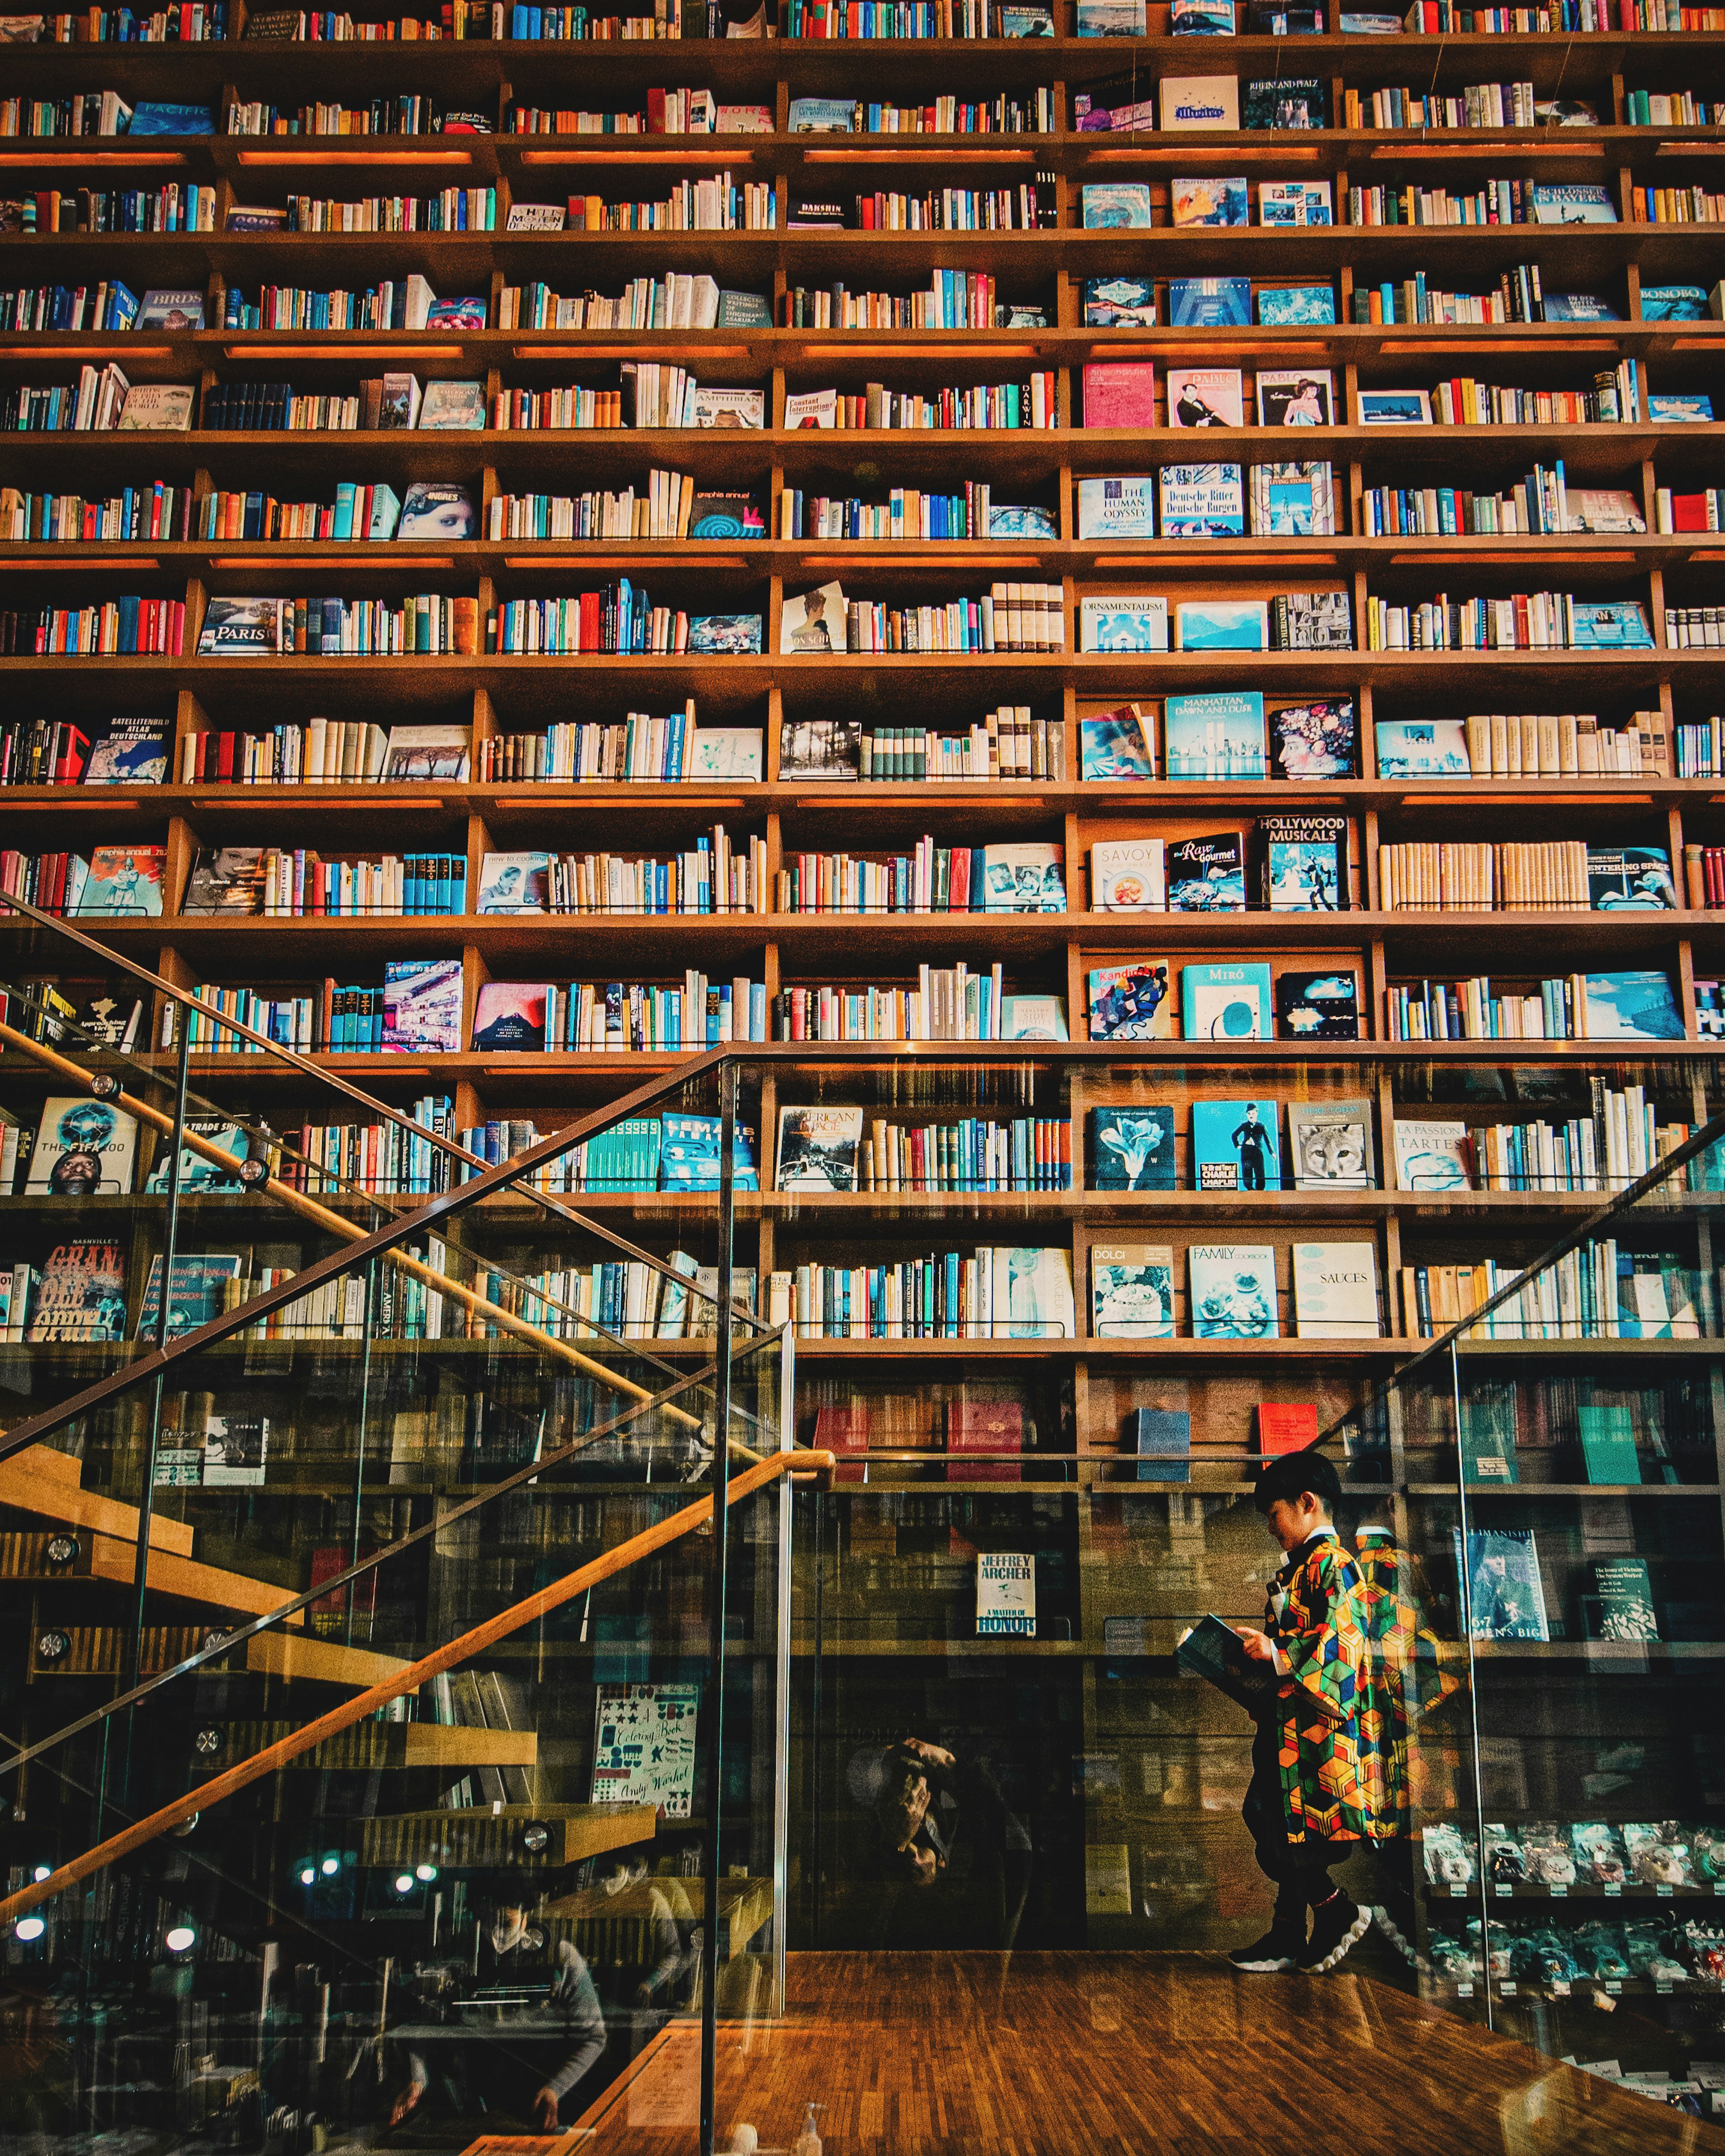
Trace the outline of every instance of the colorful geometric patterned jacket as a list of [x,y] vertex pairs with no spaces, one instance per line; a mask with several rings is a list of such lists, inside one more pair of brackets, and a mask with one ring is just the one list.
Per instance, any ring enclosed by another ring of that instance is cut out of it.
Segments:
[[1383,1818],[1384,1717],[1374,1695],[1371,1656],[1365,1635],[1360,1572],[1332,1528],[1325,1528],[1291,1554],[1271,1582],[1264,1630],[1278,1652],[1276,1667],[1283,1677],[1273,1711],[1279,1725],[1278,1762],[1286,1829],[1290,1841],[1379,1839],[1394,1831],[1394,1821]]
[[1460,1657],[1460,1648],[1440,1641],[1426,1613],[1427,1595],[1420,1567],[1386,1526],[1373,1525],[1360,1527],[1355,1536],[1363,1623],[1372,1660],[1374,1701],[1382,1715],[1380,1815],[1393,1835],[1407,1835],[1414,1800],[1425,1810],[1449,1785],[1448,1768],[1456,1740],[1430,1732],[1417,1744],[1410,1738],[1420,1718],[1459,1688],[1462,1680],[1449,1665]]

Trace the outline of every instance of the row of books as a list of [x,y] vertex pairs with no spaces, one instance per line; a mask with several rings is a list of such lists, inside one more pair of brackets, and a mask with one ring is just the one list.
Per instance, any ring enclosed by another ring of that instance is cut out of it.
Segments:
[[[1464,719],[1377,721],[1375,730],[1378,775],[1393,778],[1480,778],[1618,775],[1674,776],[1669,727],[1662,712],[1637,712],[1625,726],[1602,726],[1593,714],[1473,714]],[[1701,737],[1712,741],[1709,726],[1679,728],[1692,737],[1688,748],[1697,755]],[[1706,775],[1683,768],[1684,746],[1680,739],[1676,777]]]
[[[1079,477],[1076,485],[1077,535],[1081,542],[1103,542],[1136,538],[1259,536],[1333,536],[1337,527],[1334,476],[1331,465],[1286,460],[1248,466],[1235,463],[1172,463],[1145,474]],[[1004,532],[990,536],[1018,536],[1009,522]],[[1317,385],[1308,381],[1301,386],[1312,391]]]
[[[1615,1238],[1598,1238],[1563,1254],[1469,1328],[1474,1337],[1511,1340],[1701,1337],[1714,1330],[1711,1309],[1692,1271],[1659,1253],[1620,1248]],[[1409,1337],[1432,1337],[1471,1318],[1500,1290],[1515,1281],[1523,1268],[1488,1258],[1476,1264],[1402,1267],[1399,1278],[1404,1333]]]
[[224,40],[227,35],[227,0],[178,0],[178,3],[155,10],[92,6],[73,12],[44,13],[13,18],[20,24],[19,42],[193,43]]
[[1725,610],[1715,606],[1667,607],[1665,610],[1666,644],[1671,649],[1717,648],[1725,639],[1722,632],[1722,621],[1725,621]]
[[653,604],[647,593],[624,578],[600,591],[544,599],[509,601],[485,617],[486,655],[563,655],[593,652],[667,655],[739,656],[759,654],[762,648],[762,618],[758,613],[691,614],[682,609]]
[[[447,187],[429,197],[377,195],[347,201],[308,195],[289,195],[283,205],[229,204],[223,217],[225,230],[250,234],[324,232],[437,232],[493,231],[497,229],[497,190],[494,186]],[[507,228],[520,229],[511,218]]]
[[786,597],[782,611],[780,651],[788,655],[818,656],[830,653],[1053,653],[1065,649],[1065,620],[1062,586],[1040,582],[996,582],[985,594],[933,604],[897,606],[880,602],[848,598],[835,579],[809,593]]
[[159,480],[126,486],[116,494],[98,499],[74,495],[36,494],[0,485],[0,538],[13,542],[63,542],[185,541],[192,536],[195,501],[193,489]]
[[[454,726],[392,726],[388,732],[371,721],[317,718],[300,725],[280,723],[264,732],[213,728],[182,736],[177,751],[177,776],[181,784],[418,783],[465,779],[469,768],[469,728]],[[85,776],[85,783],[136,783],[140,777],[166,778],[168,726],[164,721],[146,742],[138,721],[120,753],[100,754],[112,742],[98,743]]]
[[456,482],[411,481],[402,496],[387,482],[336,482],[333,501],[281,501],[262,489],[243,491],[215,489],[197,499],[189,519],[191,535],[207,540],[308,541],[321,542],[455,541],[475,536],[475,517],[470,489]]
[[43,188],[0,206],[0,228],[31,233],[163,233],[213,231],[216,191],[214,186],[173,181],[150,188],[115,188],[85,187],[64,192],[54,187]]
[[1656,487],[1655,495],[1656,511],[1655,528],[1658,532],[1715,531],[1725,527],[1725,489],[1710,488],[1689,493],[1668,487]]
[[[1365,615],[1367,650],[1569,649],[1604,652],[1654,649],[1654,639],[1645,606],[1635,600],[1596,600],[1556,591],[1454,600],[1444,593],[1428,601],[1404,605],[1368,594]],[[1686,615],[1687,610],[1667,610],[1668,614]]]
[[477,655],[479,646],[478,600],[467,597],[424,593],[396,601],[339,598],[239,598],[213,597],[207,602],[197,645],[199,657],[260,658],[279,655]]
[[1378,856],[1380,904],[1383,911],[1656,911],[1674,908],[1678,903],[1666,850],[1635,844],[1594,848],[1580,839],[1527,842],[1425,841],[1379,844]]
[[1369,487],[1362,495],[1362,526],[1365,536],[1598,533],[1640,534],[1647,529],[1636,489],[1568,486],[1561,459],[1550,467],[1540,465],[1513,487],[1491,494],[1453,486]]
[[[734,542],[767,536],[767,523],[752,495],[748,490],[711,490],[701,487],[693,475],[651,468],[644,489],[592,490],[578,495],[498,493],[487,506],[485,536],[491,540],[691,539]],[[465,489],[448,485],[437,490],[446,498],[459,495],[466,505],[465,529],[455,529],[455,511],[446,508],[444,536],[472,536],[475,523]]]
[[1006,1122],[976,1116],[909,1125],[850,1106],[781,1107],[774,1187],[779,1190],[823,1193],[1059,1192],[1073,1187],[1070,1121],[1048,1117],[1018,1117]]
[[683,710],[660,717],[631,712],[623,722],[558,722],[541,733],[491,736],[479,744],[477,778],[481,781],[527,781],[582,783],[680,782],[760,783],[763,774],[763,732],[761,728],[715,726],[696,728],[692,697]]
[[[1439,981],[1390,984],[1385,994],[1386,1034],[1390,1040],[1682,1039],[1686,1029],[1668,977],[1661,973],[1644,971],[1630,973],[1578,973],[1541,980],[1536,993],[1523,993],[1482,976],[1448,983]],[[1721,1027],[1717,983],[1697,983],[1697,1006],[1712,1005],[1715,1030]]]
[[936,269],[927,289],[901,294],[870,290],[852,291],[841,280],[822,288],[788,287],[779,302],[780,326],[789,329],[832,330],[865,329],[960,331],[1046,326],[1045,311],[1040,306],[1004,305],[998,302],[995,278],[988,272]]
[[183,646],[184,602],[123,595],[112,600],[81,608],[49,608],[0,611],[0,655],[126,655],[180,653]]
[[217,913],[227,917],[296,917],[376,916],[465,915],[467,861],[463,853],[388,854],[374,860],[335,857],[312,849],[270,847],[201,849],[188,880],[182,910],[184,914]]

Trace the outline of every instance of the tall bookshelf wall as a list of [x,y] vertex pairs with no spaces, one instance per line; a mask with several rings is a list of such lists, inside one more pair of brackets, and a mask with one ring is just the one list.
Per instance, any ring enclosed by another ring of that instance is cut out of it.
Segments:
[[[1711,33],[1101,40],[1072,38],[1073,0],[1056,0],[1053,41],[490,43],[8,47],[13,87],[44,98],[92,86],[213,105],[418,91],[504,122],[511,102],[633,110],[657,86],[772,105],[776,131],[732,137],[443,136],[0,141],[0,194],[178,179],[215,186],[215,232],[187,235],[0,234],[3,285],[98,278],[206,288],[213,321],[230,285],[354,285],[418,270],[444,296],[542,280],[565,292],[677,269],[783,300],[796,284],[916,290],[936,268],[991,271],[1004,298],[1041,302],[1048,327],[971,332],[839,331],[253,332],[0,336],[4,382],[57,382],[112,358],[136,381],[346,389],[387,369],[506,388],[616,387],[624,360],[668,362],[768,394],[765,431],[0,435],[0,484],[86,495],[150,479],[328,500],[338,481],[461,480],[485,513],[499,493],[639,484],[651,465],[756,493],[775,533],[779,491],[988,481],[995,498],[1052,507],[1055,542],[6,544],[9,605],[183,595],[189,654],[209,594],[459,593],[480,608],[632,578],[660,603],[762,616],[763,654],[730,658],[0,659],[6,706],[95,719],[154,710],[190,732],[306,716],[470,724],[474,739],[696,701],[701,720],[763,730],[762,783],[25,788],[3,797],[9,844],[32,852],[132,839],[167,845],[165,917],[95,932],[184,986],[380,978],[386,957],[459,954],[466,1040],[485,980],[711,978],[913,983],[918,963],[1004,964],[1008,988],[1065,997],[1071,1050],[945,1047],[943,1070],[1038,1062],[1074,1125],[1075,1188],[1046,1199],[745,1198],[740,1260],[760,1272],[864,1242],[919,1250],[1026,1235],[1072,1249],[1079,1337],[1045,1343],[917,1341],[799,1342],[800,1435],[828,1404],[884,1405],[883,1441],[937,1446],[944,1405],[966,1388],[1024,1402],[1045,1450],[1113,1454],[1132,1406],[1188,1407],[1213,1491],[1238,1489],[1259,1399],[1315,1400],[1327,1424],[1414,1350],[1390,1304],[1379,1341],[1192,1341],[1182,1280],[1176,1339],[1102,1342],[1088,1335],[1088,1250],[1114,1237],[1190,1242],[1233,1234],[1277,1245],[1284,1334],[1292,1334],[1287,1247],[1301,1235],[1368,1235],[1386,1285],[1404,1263],[1537,1253],[1591,1199],[1490,1191],[1440,1201],[1388,1188],[1395,1111],[1512,1115],[1543,1086],[1583,1097],[1589,1076],[1650,1082],[1664,1119],[1701,1122],[1717,1099],[1695,988],[1725,972],[1725,912],[1443,914],[1382,910],[1378,844],[1470,837],[1684,845],[1725,842],[1725,789],[1708,778],[1403,781],[1377,772],[1375,720],[1584,707],[1613,726],[1656,709],[1670,730],[1720,709],[1725,652],[1666,648],[1666,607],[1713,603],[1725,541],[1655,531],[1658,489],[1725,485],[1725,426],[1362,427],[1360,393],[1450,377],[1581,390],[1626,356],[1655,393],[1718,390],[1725,324],[1643,319],[1643,284],[1718,281],[1714,228],[1635,223],[1630,188],[1705,180],[1725,147],[1725,130],[1624,125],[1631,91],[1725,93],[1725,36]],[[1041,839],[1065,846],[1065,915],[223,920],[178,912],[197,848],[224,843],[465,850],[470,892],[488,850],[687,844],[712,824],[764,838],[769,875],[794,852]],[[1329,368],[1341,422],[1297,445],[1337,470],[1337,536],[1099,543],[1076,538],[1076,480],[1204,456],[1253,463],[1287,442],[1281,431],[1084,429],[1084,364],[1127,357],[1241,367]],[[1075,131],[1072,93],[1122,71],[1324,78],[1335,116],[1350,90],[1531,79],[1538,96],[1594,99],[1598,128],[1113,136]],[[1055,179],[1056,227],[1028,233],[507,234],[511,203],[648,197],[716,171],[810,194]],[[1228,687],[1355,697],[1358,775],[1322,782],[1086,783],[1076,778],[1079,721],[1122,701]],[[1332,916],[1122,916],[1090,910],[1086,868],[1096,839],[1247,828],[1262,813],[1342,809],[1359,878],[1356,909]],[[1352,967],[1365,1014],[1359,1043],[1084,1045],[1086,972],[1133,956]],[[1174,230],[1165,221],[1172,177],[1244,172],[1250,180],[1327,177],[1343,216],[1350,185],[1499,177],[1606,184],[1623,219],[1614,226]],[[1687,1045],[1647,1054],[1584,1041],[1404,1046],[1386,1040],[1385,990],[1399,982],[1662,966],[1675,983]],[[1287,1100],[1367,1093],[1377,1109],[1379,1190],[1346,1196],[1198,1194],[1184,1149],[1189,1101],[1251,1088]],[[833,578],[871,598],[942,600],[1009,577],[1060,586],[1067,648],[1050,656],[780,656],[784,603]],[[1065,776],[1029,783],[823,785],[780,773],[783,725],[835,713],[963,729],[1003,703],[1064,723]],[[1269,597],[1317,588],[1350,594],[1353,651],[1104,656],[1077,651],[1076,606],[1091,591]],[[1556,588],[1644,603],[1656,640],[1646,652],[1367,652],[1366,601]],[[1558,454],[1574,484],[1626,486],[1644,507],[1647,536],[1373,539],[1360,536],[1363,490],[1383,484],[1505,487]],[[331,1059],[393,1103],[450,1091],[458,1127],[529,1116],[544,1130],[629,1088],[668,1058],[465,1054]],[[1051,370],[1058,424],[1048,429],[851,434],[784,429],[788,394],[1015,382]],[[1474,290],[1535,259],[1547,290],[1599,293],[1621,321],[1444,328],[1354,325],[1354,291],[1408,275]],[[792,96],[987,96],[1047,85],[1056,96],[1052,136],[793,136]],[[495,186],[495,233],[249,236],[221,230],[232,203]],[[1175,1099],[1180,1188],[1144,1199],[1086,1192],[1081,1132],[1089,1104]],[[1192,331],[1166,326],[1170,275],[1333,284],[1335,326]],[[1043,1676],[1094,1743],[1107,1741],[1097,1672],[1115,1558],[1069,1522],[1085,1590]],[[1158,327],[1085,328],[1082,280],[1117,271],[1158,280]],[[753,1097],[766,1144],[778,1102],[847,1097],[839,1056],[805,1068],[786,1050]],[[1086,182],[1147,179],[1164,220],[1147,232],[1082,230]],[[856,1727],[888,1711],[911,1639],[882,1656],[865,1625],[852,1640]],[[293,1121],[292,1082],[221,1060],[198,1067],[278,1120]],[[670,1201],[601,1196],[587,1202],[656,1247],[677,1219]],[[865,1098],[916,1097],[877,1051],[856,1050]]]

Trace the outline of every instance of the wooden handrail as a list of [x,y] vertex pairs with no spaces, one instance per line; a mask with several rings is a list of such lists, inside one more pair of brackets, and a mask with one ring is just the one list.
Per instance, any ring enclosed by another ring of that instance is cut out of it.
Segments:
[[[111,1836],[50,1873],[0,1901],[0,1925],[14,1922],[18,1917],[248,1786],[271,1774],[319,1744],[630,1566],[694,1532],[711,1518],[714,1499],[711,1492],[441,1646],[292,1733]],[[727,1483],[727,1506],[751,1495],[785,1473],[831,1475],[835,1456],[828,1450],[801,1450],[773,1455],[741,1472]]]

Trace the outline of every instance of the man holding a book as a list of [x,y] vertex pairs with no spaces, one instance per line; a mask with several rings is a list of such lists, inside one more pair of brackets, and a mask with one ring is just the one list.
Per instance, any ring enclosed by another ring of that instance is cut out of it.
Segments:
[[1277,1886],[1274,1917],[1266,1937],[1230,1956],[1242,1973],[1323,1972],[1336,1967],[1369,1928],[1370,1917],[1329,1879],[1329,1868],[1384,1830],[1376,1710],[1358,1568],[1339,1540],[1331,1515],[1341,1490],[1333,1463],[1313,1450],[1276,1456],[1260,1472],[1254,1502],[1287,1558],[1271,1583],[1263,1629],[1235,1627],[1244,1657],[1239,1698],[1256,1677],[1253,1775],[1243,1810],[1261,1869]]

